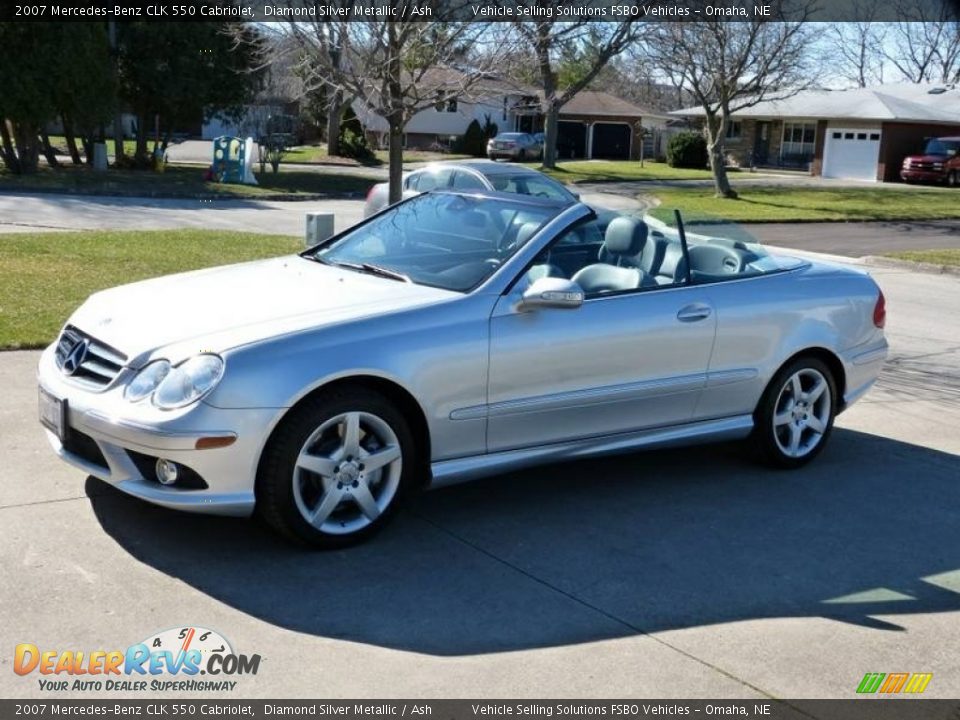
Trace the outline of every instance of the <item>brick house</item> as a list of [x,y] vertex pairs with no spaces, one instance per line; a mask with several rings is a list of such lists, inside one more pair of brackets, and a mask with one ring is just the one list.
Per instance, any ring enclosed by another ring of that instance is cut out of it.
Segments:
[[[744,167],[782,167],[807,169],[812,175],[872,181],[897,181],[903,157],[920,151],[926,138],[960,134],[960,91],[957,87],[932,84],[899,83],[844,90],[814,90],[802,92],[785,100],[767,101],[734,113],[724,143],[724,150],[732,164]],[[670,114],[695,120],[703,116],[701,108],[687,108]]]

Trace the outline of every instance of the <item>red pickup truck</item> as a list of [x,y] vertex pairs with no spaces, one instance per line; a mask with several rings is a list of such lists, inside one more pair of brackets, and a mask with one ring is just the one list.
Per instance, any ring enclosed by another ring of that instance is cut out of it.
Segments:
[[900,176],[906,182],[929,182],[944,183],[948,186],[955,187],[960,186],[960,137],[945,137],[941,138],[931,138],[927,141],[923,154],[907,156],[903,161]]

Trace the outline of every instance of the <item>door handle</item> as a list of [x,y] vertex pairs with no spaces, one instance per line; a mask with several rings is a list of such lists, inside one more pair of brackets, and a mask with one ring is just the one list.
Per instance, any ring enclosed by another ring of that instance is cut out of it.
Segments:
[[709,306],[701,303],[695,303],[681,308],[677,314],[677,319],[682,322],[696,322],[706,319],[710,316],[712,311]]

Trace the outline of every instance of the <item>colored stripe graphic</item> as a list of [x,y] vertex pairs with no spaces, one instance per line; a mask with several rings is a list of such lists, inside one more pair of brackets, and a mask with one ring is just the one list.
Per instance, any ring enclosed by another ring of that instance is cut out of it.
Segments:
[[910,674],[900,672],[902,673],[892,673],[887,676],[886,680],[880,688],[878,692],[891,694],[900,692],[907,680]]
[[923,693],[932,678],[933,673],[916,673],[911,676],[904,689],[904,693]]
[[885,673],[866,673],[856,691],[858,693],[875,693],[885,677]]

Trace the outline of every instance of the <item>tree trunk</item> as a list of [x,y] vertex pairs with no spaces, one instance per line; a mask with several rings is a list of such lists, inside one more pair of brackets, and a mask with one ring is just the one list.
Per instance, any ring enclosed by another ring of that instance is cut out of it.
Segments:
[[389,203],[393,204],[402,200],[403,146],[403,123],[402,118],[395,115],[390,118],[389,151]]
[[717,110],[708,113],[706,125],[708,157],[713,177],[716,197],[735,199],[739,196],[732,188],[727,175],[723,150],[723,140],[727,125],[727,118],[722,115],[717,115]]
[[[118,71],[118,62],[119,54],[116,21],[108,21],[108,38],[110,49],[110,68],[112,81],[116,86]],[[113,132],[115,164],[122,164],[124,153],[122,118],[121,112],[118,108],[113,115]]]
[[548,168],[552,169],[556,167],[557,157],[558,115],[558,108],[552,104],[548,106],[545,118],[545,134],[542,164],[544,168]]
[[39,135],[41,143],[41,149],[49,166],[52,167],[58,167],[59,163],[56,156],[56,153],[50,143],[49,138],[49,134],[44,130],[42,130]]
[[33,173],[37,171],[38,152],[37,143],[37,129],[34,127],[28,127],[23,124],[16,124],[14,127],[14,136],[20,167],[20,172],[24,174]]
[[0,142],[2,142],[2,153],[4,162],[8,169],[15,174],[20,174],[22,171],[11,137],[7,121],[5,118],[0,118]]
[[342,90],[335,89],[328,93],[329,101],[327,115],[327,126],[326,130],[327,140],[327,152],[328,156],[338,156],[341,154],[339,141],[341,116],[343,111],[343,103]]
[[149,163],[149,158],[147,128],[147,115],[143,113],[138,114],[137,125],[135,157],[138,163]]
[[72,121],[68,116],[61,116],[64,132],[65,140],[73,165],[81,165],[82,162],[76,140],[75,133]]
[[94,140],[91,132],[85,132],[81,137],[81,143],[84,150],[85,164],[92,166],[94,153]]
[[725,159],[723,153],[723,147],[721,142],[708,142],[708,147],[709,159],[714,182],[715,191],[716,197],[721,197],[734,199],[738,197],[737,193],[731,187],[725,166]]

